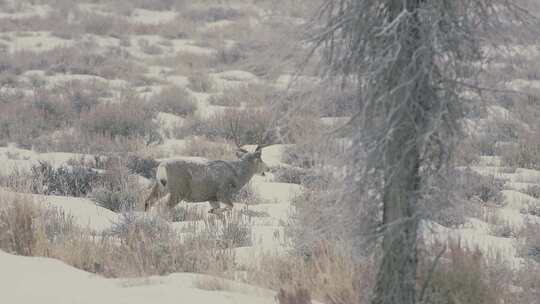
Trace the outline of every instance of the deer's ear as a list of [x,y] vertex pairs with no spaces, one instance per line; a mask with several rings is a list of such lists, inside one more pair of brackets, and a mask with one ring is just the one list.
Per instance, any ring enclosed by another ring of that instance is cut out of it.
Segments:
[[237,149],[236,152],[236,156],[239,158],[241,158],[247,153],[249,152],[245,150],[240,148],[241,149]]

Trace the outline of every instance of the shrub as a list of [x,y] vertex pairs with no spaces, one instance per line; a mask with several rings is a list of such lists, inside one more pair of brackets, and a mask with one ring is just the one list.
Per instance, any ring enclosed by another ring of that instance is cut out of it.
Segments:
[[[42,109],[32,106],[32,103],[25,99],[20,100],[14,100],[14,102],[6,103],[0,102],[0,138],[6,139],[26,146],[31,146],[34,139],[40,136],[41,134],[54,131],[54,127],[58,123],[54,121],[48,121],[46,118],[46,112]],[[62,111],[62,109],[52,105],[54,109],[48,109],[51,111]],[[44,106],[50,105],[48,101]]]
[[140,175],[146,178],[151,179],[155,178],[157,168],[159,164],[157,161],[151,158],[144,158],[136,155],[132,155],[128,157],[126,166],[131,173]]
[[39,114],[43,117],[44,122],[48,125],[47,129],[52,130],[71,125],[73,118],[73,116],[70,105],[60,100],[49,91],[44,89],[34,89],[34,91],[30,101],[33,108],[37,109]]
[[273,143],[272,132],[271,134],[272,113],[267,109],[228,109],[221,113],[217,113],[203,122],[204,129],[199,131],[210,138],[223,138],[231,141],[240,146],[247,144],[259,144],[264,145]]
[[5,195],[0,198],[0,249],[10,252],[23,255],[37,255],[42,253],[44,248],[40,247],[47,242],[55,244],[65,241],[65,236],[74,231],[75,227],[74,221],[72,216],[68,215],[61,209],[54,207],[49,207],[41,209],[37,207],[33,201],[31,196],[16,194],[14,195]]
[[307,289],[297,286],[291,290],[282,288],[279,291],[276,296],[277,304],[312,304],[310,293]]
[[32,146],[36,151],[45,152],[57,151],[78,153],[99,154],[117,152],[126,153],[137,152],[144,148],[147,144],[144,138],[128,138],[122,137],[112,138],[109,136],[93,133],[84,132],[78,128],[74,128],[63,131],[58,131],[54,133],[40,136],[32,141]]
[[529,186],[525,189],[524,193],[538,199],[539,197],[540,199],[540,186],[538,185],[531,185],[533,186]]
[[[499,286],[500,283],[507,285],[508,281],[502,282],[493,282],[488,276],[487,265],[479,251],[469,251],[454,244],[450,246],[450,250],[447,255],[448,259],[444,261],[441,259],[431,276],[431,279],[425,291],[423,301],[425,303],[445,304],[458,303],[501,303],[507,286]],[[429,272],[428,269],[433,265],[421,265],[420,272],[421,276],[420,281],[425,281]]]
[[143,53],[144,53],[148,55],[159,55],[163,54],[163,51],[158,45],[152,44],[149,43],[148,40],[144,39],[139,39],[137,42],[139,47]]
[[277,167],[270,168],[273,174],[276,182],[288,183],[297,184],[302,184],[305,178],[308,174],[305,169],[300,168],[291,166],[281,166]]
[[[334,304],[345,303],[369,303],[370,297],[375,275],[375,265],[370,257],[360,261],[353,257],[349,251],[328,242],[318,244],[314,250],[314,254],[308,257],[289,254],[280,257],[264,255],[260,258],[260,262],[255,269],[248,270],[248,281],[271,289],[278,290],[285,289],[285,294],[281,293],[282,300],[298,300],[301,302],[278,302],[288,304],[297,303],[304,304],[311,297],[321,302]],[[278,292],[278,301],[280,296]]]
[[328,129],[328,127],[324,126],[318,117],[311,114],[296,114],[280,121],[280,126],[278,135],[282,142],[287,143],[305,143],[306,141],[311,142],[316,142],[316,140],[325,140],[321,137],[323,134],[323,130]]
[[96,80],[88,81],[71,80],[56,86],[53,90],[53,94],[59,95],[65,102],[69,104],[75,113],[80,114],[84,112],[89,112],[99,104],[99,99],[101,98],[110,96],[107,84]]
[[200,221],[205,219],[208,213],[202,209],[197,207],[190,204],[178,204],[175,208],[171,210],[171,221],[175,222]]
[[538,234],[538,228],[540,228],[540,225],[531,222],[527,222],[524,230],[525,238],[525,247],[526,251],[525,255],[531,258],[537,262],[540,262],[540,237]]
[[115,212],[127,211],[134,210],[136,204],[137,198],[132,191],[122,190],[113,190],[102,187],[100,187],[93,190],[89,195],[98,205],[105,208]]
[[251,227],[247,219],[243,216],[237,213],[233,212],[231,217],[225,220],[221,220],[217,217],[207,217],[205,221],[206,229],[212,238],[216,240],[220,248],[225,249],[248,246],[252,245],[251,232]]
[[225,143],[221,142],[214,142],[210,141],[206,138],[202,137],[192,137],[187,140],[185,147],[182,151],[183,155],[198,157],[202,157],[207,158],[213,160],[228,160],[235,159],[234,152],[231,146]]
[[119,137],[132,138],[144,138],[147,144],[161,141],[161,137],[157,131],[157,126],[153,119],[156,112],[149,111],[148,107],[140,101],[132,100],[131,101],[105,104],[100,104],[93,110],[87,113],[82,113],[81,118],[80,125],[83,132],[96,134],[113,138]]
[[66,213],[63,209],[56,207],[47,207],[39,210],[39,227],[34,227],[34,229],[42,232],[49,242],[56,244],[65,241],[67,235],[71,233],[76,230],[76,227],[74,219],[72,215]]
[[[155,274],[161,275],[176,272],[194,272],[209,271],[226,265],[231,266],[232,256],[218,249],[213,245],[213,241],[204,232],[197,236],[185,237],[182,242],[176,232],[170,227],[168,223],[158,217],[138,216],[132,213],[125,213],[120,221],[109,233],[119,240],[120,244],[117,249],[121,255],[116,257],[116,261],[108,262],[114,267],[117,274],[128,274],[141,276]],[[118,268],[123,265],[124,269]]]
[[194,287],[199,289],[206,290],[215,291],[230,290],[231,288],[228,282],[225,280],[221,278],[210,276],[203,276],[205,277],[200,277],[195,280],[193,284]]
[[312,154],[312,149],[306,144],[300,145],[289,146],[285,148],[282,158],[282,161],[292,166],[305,169],[309,169],[315,166],[315,161]]
[[540,142],[534,134],[524,133],[526,134],[521,135],[518,141],[517,140],[517,145],[509,146],[502,150],[501,154],[504,164],[511,167],[517,167],[538,170],[540,169]]
[[173,56],[162,56],[154,60],[160,65],[165,66],[174,67],[176,72],[180,75],[189,75],[196,74],[197,71],[205,71],[211,68],[216,65],[216,60],[214,56],[206,54],[180,51]]
[[86,167],[78,166],[66,167],[68,166],[63,166],[56,168],[52,167],[48,162],[39,162],[39,164],[35,165],[31,168],[32,188],[32,193],[41,193],[47,195],[62,195],[79,197],[80,196],[84,196],[92,191],[93,186],[98,182],[99,176],[93,169]]
[[199,92],[211,92],[213,91],[215,86],[213,82],[213,81],[208,74],[209,73],[198,71],[193,71],[193,73],[188,77],[189,83],[189,88],[194,91]]
[[117,17],[103,14],[89,12],[85,12],[77,16],[82,28],[83,33],[89,34],[102,35],[100,36],[110,35],[117,36],[121,33],[127,28],[129,28],[127,22]]
[[[176,9],[177,10],[184,7],[187,3],[186,0],[130,0],[126,3],[132,3],[135,7],[139,7],[145,9],[152,10],[156,10],[160,11]],[[117,0],[112,0],[113,4],[119,1]]]
[[233,199],[234,202],[237,202],[242,203],[248,205],[254,205],[270,203],[270,202],[264,199],[259,195],[257,194],[253,188],[251,183],[248,183],[248,184],[241,188],[236,194]]
[[26,69],[39,69],[44,70],[48,73],[79,74],[94,75],[109,79],[125,79],[130,80],[143,72],[143,68],[130,59],[128,54],[117,48],[110,48],[105,51],[100,51],[95,44],[89,42],[87,46],[83,43],[68,47],[59,47],[38,54],[32,52],[28,55],[30,58],[28,63]]
[[230,33],[228,39],[233,39],[239,42],[238,46],[245,55],[245,59],[237,64],[237,69],[246,70],[260,77],[275,79],[285,71],[303,68],[304,73],[309,73],[310,66],[305,63],[306,49],[301,46],[302,37],[296,31],[296,27],[281,21],[270,21],[259,24],[255,29],[247,22],[242,23],[238,22],[226,28],[227,33]]
[[267,85],[252,83],[235,88],[226,89],[223,94],[211,97],[209,101],[211,104],[223,106],[235,107],[243,105],[250,107],[258,107],[271,106],[275,100],[279,99],[279,93],[273,88]]
[[157,111],[170,113],[181,116],[187,116],[192,114],[197,110],[197,105],[194,100],[186,90],[180,87],[176,86],[170,86],[161,91],[160,93],[152,97],[151,103],[156,106]]
[[34,222],[37,216],[37,213],[30,199],[19,198],[9,204],[3,205],[0,209],[0,247],[4,250],[22,255],[33,255],[37,241],[34,232],[35,224]]
[[490,203],[501,204],[503,200],[501,192],[505,183],[499,180],[498,180],[493,176],[483,176],[469,169],[465,169],[463,172],[457,172],[456,178],[457,186],[456,192],[462,193],[465,199],[469,201],[477,199],[484,203]]
[[193,20],[197,22],[214,22],[224,20],[229,20],[236,19],[243,16],[243,12],[236,9],[230,7],[212,6],[203,6],[199,7],[196,7],[189,10],[184,13],[184,16]]
[[246,53],[241,44],[235,44],[232,46],[218,46],[216,55],[215,56],[218,63],[222,65],[228,66],[236,64],[246,59]]
[[120,221],[109,231],[99,236],[97,241],[96,236],[73,225],[72,219],[56,209],[44,210],[39,209],[25,196],[15,196],[11,198],[0,195],[0,248],[8,252],[29,255],[39,255],[59,259],[75,267],[109,277],[124,277],[162,275],[174,272],[201,272],[224,271],[233,267],[233,256],[229,249],[216,248],[216,241],[206,229],[195,235],[181,237],[161,218],[146,216],[138,216],[133,213],[124,213]]

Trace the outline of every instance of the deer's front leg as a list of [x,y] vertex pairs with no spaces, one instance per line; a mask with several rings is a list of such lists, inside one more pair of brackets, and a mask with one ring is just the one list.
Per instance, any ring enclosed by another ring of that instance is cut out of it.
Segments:
[[220,205],[219,201],[209,201],[211,208],[208,212],[209,213],[214,214],[218,214],[219,208],[220,210]]
[[169,199],[168,200],[167,205],[170,211],[171,210],[179,203],[179,195],[174,193],[170,193]]
[[221,190],[217,195],[217,197],[218,201],[219,201],[225,205],[225,207],[223,208],[219,208],[223,211],[232,211],[233,206],[232,199],[233,195],[236,191],[234,185],[230,184],[225,186],[224,186]]

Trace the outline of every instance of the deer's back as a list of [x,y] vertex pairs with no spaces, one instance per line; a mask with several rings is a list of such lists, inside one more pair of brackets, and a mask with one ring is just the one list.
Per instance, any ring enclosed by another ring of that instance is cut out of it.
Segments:
[[171,193],[175,193],[182,197],[185,201],[198,202],[213,200],[217,200],[217,192],[224,187],[222,186],[233,181],[235,174],[234,170],[225,161],[201,161],[203,160],[194,161],[187,159],[176,159],[161,163],[165,169],[168,189]]

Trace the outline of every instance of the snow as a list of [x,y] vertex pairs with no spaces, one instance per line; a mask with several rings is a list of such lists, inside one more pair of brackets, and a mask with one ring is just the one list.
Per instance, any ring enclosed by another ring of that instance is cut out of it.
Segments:
[[141,23],[143,24],[154,25],[162,23],[166,23],[172,21],[176,18],[178,14],[174,11],[156,11],[144,9],[140,9],[136,8],[138,9],[134,9],[129,19],[131,21],[135,23]]
[[325,126],[334,127],[339,127],[344,126],[348,121],[349,123],[350,119],[349,117],[321,117],[320,120]]
[[44,208],[53,207],[59,208],[63,210],[68,214],[72,215],[75,223],[83,228],[87,228],[93,231],[98,232],[104,231],[111,228],[115,222],[118,222],[120,215],[109,210],[96,205],[91,199],[61,196],[32,195],[17,193],[0,189],[0,196],[9,198],[12,197],[29,197],[39,206]]
[[522,182],[540,184],[540,171],[528,169],[518,168],[515,172],[515,176],[513,180],[511,181],[516,182]]
[[94,156],[89,154],[69,153],[58,152],[50,153],[39,153],[31,150],[15,148],[12,144],[7,147],[0,147],[0,176],[5,176],[15,172],[29,172],[33,165],[37,165],[41,160],[49,163],[54,167],[58,167],[63,165],[67,165],[70,160],[79,160],[93,164],[95,160]]
[[249,72],[238,70],[233,70],[217,73],[213,73],[209,74],[209,75],[213,82],[216,90],[220,91],[237,88],[244,86],[249,83],[257,83],[260,81],[257,76]]
[[202,29],[201,30],[202,32],[206,32],[215,31],[231,25],[235,23],[234,22],[230,20],[218,20],[220,21],[210,22],[206,23]]
[[170,113],[158,112],[157,116],[156,117],[156,121],[160,127],[160,134],[165,138],[170,136],[166,136],[164,135],[170,134],[178,127],[183,125],[185,121],[185,119],[177,115],[171,114]]
[[240,81],[251,82],[255,82],[259,81],[258,77],[252,73],[246,71],[238,70],[228,70],[230,71],[226,71],[218,73],[211,74],[212,76],[231,81]]
[[166,276],[140,279],[108,279],[76,269],[56,260],[47,258],[14,256],[0,250],[0,268],[3,272],[0,276],[0,286],[2,286],[2,301],[6,303],[44,303],[69,304],[73,303],[86,304],[103,303],[134,304],[151,302],[164,304],[171,303],[228,303],[241,304],[264,303],[274,303],[275,292],[222,279],[225,290],[210,291],[197,288],[197,283],[213,277],[203,275],[183,273],[177,273]]
[[166,80],[170,83],[177,86],[186,88],[189,84],[189,80],[188,77],[179,75],[171,75],[166,77]]
[[498,120],[509,120],[513,119],[513,117],[509,110],[500,106],[494,105],[492,105],[487,107],[487,111],[488,115],[491,119]]
[[287,74],[279,76],[275,83],[275,87],[279,89],[286,89],[290,87],[290,86],[295,87],[313,87],[318,84],[322,80],[318,77],[302,76],[298,76]]
[[181,152],[185,149],[186,145],[186,140],[170,139],[164,139],[163,143],[155,146],[153,147],[153,151],[161,157],[171,157],[180,155]]
[[497,156],[480,156],[479,159],[478,166],[502,166],[502,161],[501,157]]
[[526,194],[513,190],[503,190],[502,193],[504,197],[505,204],[505,208],[519,211],[527,208],[529,205],[540,206],[540,200]]
[[523,260],[518,255],[516,240],[511,238],[506,238],[489,235],[487,231],[473,228],[450,229],[433,222],[423,221],[421,227],[421,233],[428,244],[443,243],[454,242],[460,244],[461,247],[471,250],[477,249],[489,258],[496,259],[501,258],[513,268],[517,269],[522,266]]
[[20,51],[20,50],[41,52],[51,50],[58,47],[68,47],[73,45],[73,41],[63,39],[53,36],[49,32],[45,32],[33,32],[23,35],[21,35],[16,32],[6,32],[2,34],[5,36],[9,36],[11,40],[3,42],[9,47],[10,52]]
[[197,55],[208,55],[208,56],[216,54],[216,50],[212,48],[196,46],[196,42],[194,40],[186,39],[172,39],[174,40],[169,40],[172,44],[172,48],[174,53],[182,52],[185,53],[189,53]]
[[[283,154],[286,149],[293,146],[292,144],[276,144],[274,145],[267,146],[262,149],[261,157],[263,161],[270,167],[279,166],[290,166],[282,161]],[[242,147],[249,151],[253,151],[256,149],[256,145],[246,145]]]
[[23,19],[41,17],[45,17],[51,12],[51,8],[49,5],[25,4],[16,9],[15,8],[11,9],[4,9],[4,11],[0,11],[0,18],[5,19],[3,18],[10,19]]
[[281,204],[286,204],[290,202],[292,198],[298,195],[303,191],[300,185],[287,183],[268,182],[267,183],[263,177],[256,175],[251,180],[252,187],[263,199],[267,200]]
[[504,185],[505,188],[511,190],[515,190],[520,192],[524,192],[525,191],[530,187],[534,186],[538,186],[538,184],[534,183],[515,182],[513,182],[509,181],[511,182],[506,182]]
[[512,79],[507,85],[508,88],[518,91],[536,90],[540,90],[540,80],[517,79]]

